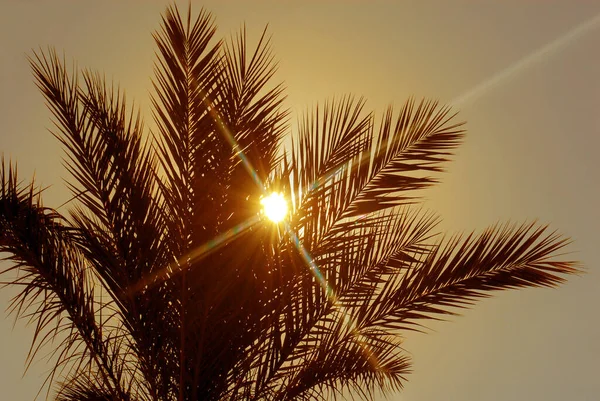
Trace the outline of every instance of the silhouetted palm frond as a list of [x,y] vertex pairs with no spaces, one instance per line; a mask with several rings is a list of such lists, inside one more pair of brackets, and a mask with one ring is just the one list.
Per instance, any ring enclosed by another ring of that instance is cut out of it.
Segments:
[[[452,315],[495,290],[556,285],[578,270],[575,262],[560,259],[559,251],[569,242],[541,225],[493,226],[481,234],[445,239],[435,230],[439,217],[415,206],[422,190],[433,184],[465,133],[449,109],[434,102],[409,99],[396,114],[390,107],[379,122],[365,107],[365,100],[347,96],[328,101],[300,118],[288,152],[279,148],[289,130],[283,85],[271,85],[276,69],[266,30],[254,47],[248,43],[245,27],[229,41],[215,41],[216,28],[211,15],[203,10],[194,20],[190,11],[184,20],[176,7],[169,7],[154,38],[158,48],[152,102],[157,131],[148,133],[139,114],[127,104],[123,92],[94,71],[69,69],[54,50],[35,52],[30,61],[38,85],[54,117],[54,134],[66,150],[65,164],[73,179],[66,182],[74,197],[66,216],[41,205],[39,190],[18,181],[15,167],[2,165],[0,173],[0,249],[13,264],[4,273],[10,284],[23,286],[11,307],[36,325],[29,361],[43,346],[51,350],[55,367],[49,378],[58,401],[116,401],[336,399],[350,390],[370,400],[378,390],[387,394],[402,388],[411,365],[400,336],[404,330],[418,330],[424,320]],[[283,223],[270,222],[261,211],[261,199],[271,192],[282,192],[290,206]]]

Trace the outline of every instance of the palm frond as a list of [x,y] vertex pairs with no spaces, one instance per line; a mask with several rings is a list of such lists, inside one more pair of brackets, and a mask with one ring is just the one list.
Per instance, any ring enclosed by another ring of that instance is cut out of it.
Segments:
[[27,311],[31,311],[29,318],[37,323],[30,358],[34,357],[40,347],[50,342],[66,328],[61,322],[64,315],[71,321],[66,327],[70,335],[62,342],[65,346],[57,362],[58,367],[82,341],[87,351],[83,358],[96,366],[113,396],[127,399],[127,393],[120,380],[115,374],[115,367],[111,362],[111,354],[102,331],[102,327],[97,324],[93,286],[84,257],[75,245],[72,231],[63,224],[64,218],[54,210],[39,206],[36,200],[39,194],[32,185],[23,188],[18,182],[16,172],[12,166],[6,167],[3,160],[0,173],[0,252],[9,254],[8,258],[14,265],[1,273],[6,274],[14,270],[18,274],[10,284],[24,286],[13,302],[13,308],[19,316],[27,315]]
[[281,140],[286,129],[288,112],[283,106],[283,84],[269,86],[276,70],[270,42],[265,27],[254,49],[250,48],[244,26],[224,47],[223,72],[219,87],[218,117],[220,134],[229,142],[231,150],[231,168],[225,182],[228,192],[224,205],[228,214],[223,216],[223,230],[231,228],[251,218],[256,215],[256,206],[269,185],[269,178],[278,161],[277,154]]
[[[432,231],[437,221],[432,215],[406,209],[400,213],[367,218],[347,224],[346,231],[339,230],[337,237],[333,236],[319,245],[312,255],[319,272],[311,271],[302,258],[298,258],[292,263],[298,266],[291,286],[281,287],[278,296],[283,297],[281,312],[269,321],[268,330],[247,353],[248,363],[253,369],[246,369],[254,375],[246,381],[254,384],[257,399],[265,392],[271,392],[285,378],[303,369],[308,355],[316,349],[325,336],[334,336],[326,343],[335,347],[325,352],[333,355],[336,351],[335,346],[347,333],[331,329],[354,319],[357,315],[366,313],[372,305],[362,302],[371,296],[383,282],[395,276],[404,274],[407,267],[407,262],[429,252],[428,242],[433,235]],[[288,251],[288,255],[296,254],[293,249]],[[344,360],[337,360],[337,364],[343,364]]]
[[[52,49],[48,54],[36,54],[31,64],[39,86],[51,107],[56,120],[56,136],[68,151],[67,167],[79,185],[69,184],[83,207],[74,207],[71,212],[77,245],[93,265],[96,273],[105,284],[120,308],[119,314],[136,342],[140,358],[145,360],[146,375],[151,382],[166,375],[156,372],[165,365],[156,359],[164,352],[155,348],[166,341],[152,337],[158,334],[153,328],[161,326],[168,329],[169,314],[157,310],[155,302],[167,302],[174,298],[168,282],[148,292],[132,294],[127,290],[147,275],[163,266],[169,258],[169,243],[166,233],[160,197],[156,198],[156,164],[147,144],[142,137],[142,124],[140,119],[128,118],[124,96],[116,89],[108,89],[100,75],[85,71],[84,76],[85,88],[79,85],[76,69],[70,76],[63,63]],[[157,298],[151,291],[161,293]],[[139,311],[146,311],[143,317]]]
[[341,199],[342,204],[338,218],[356,216],[404,204],[411,200],[411,196],[400,195],[401,192],[419,190],[436,182],[429,176],[414,176],[415,173],[442,171],[440,164],[446,161],[450,150],[458,145],[463,135],[462,123],[452,123],[453,118],[448,107],[439,108],[437,102],[422,101],[415,107],[414,99],[409,99],[402,107],[392,131],[392,112],[389,108],[381,124],[377,140],[372,149],[353,160],[349,177],[348,191]]
[[[225,48],[223,75],[220,87],[219,116],[223,124],[222,129],[230,132],[221,132],[225,136],[231,135],[233,140],[235,163],[241,169],[246,169],[245,162],[253,167],[252,174],[256,174],[260,181],[265,182],[275,165],[275,158],[282,137],[284,133],[287,111],[283,109],[283,84],[278,84],[271,88],[267,86],[276,71],[276,66],[266,28],[263,32],[253,52],[249,53],[245,26]],[[241,160],[242,156],[246,158],[247,162]]]
[[[83,247],[91,247],[96,232],[105,232],[116,251],[116,257],[120,259],[119,264],[130,263],[125,269],[115,268],[112,260],[95,260],[99,273],[107,270],[120,285],[125,287],[158,264],[164,263],[161,246],[164,235],[160,230],[161,216],[157,202],[152,198],[155,187],[154,180],[154,162],[141,136],[141,120],[127,120],[124,100],[118,92],[108,91],[101,77],[88,72],[84,74],[87,92],[79,87],[76,71],[69,77],[65,67],[53,50],[48,56],[36,54],[32,66],[40,87],[55,115],[59,132],[55,134],[68,150],[67,167],[81,187],[71,184],[71,188],[86,209],[76,214],[76,220],[80,220],[82,225],[95,229],[85,238],[85,229],[80,242]],[[141,246],[146,250],[131,261],[129,253]],[[111,287],[117,297],[123,297],[123,288]],[[97,257],[102,253],[95,250],[88,252],[89,257]],[[104,253],[115,254],[114,249],[106,249]],[[129,211],[136,211],[134,215],[129,215]],[[143,256],[149,259],[138,260]]]
[[[379,133],[375,135],[372,114],[360,119],[362,105],[360,101],[353,110],[351,101],[343,102],[339,110],[333,112],[336,118],[329,116],[332,112],[324,112],[324,121],[330,120],[334,122],[320,132],[314,128],[303,130],[298,153],[293,148],[288,177],[290,183],[288,196],[300,205],[292,224],[294,229],[302,232],[302,239],[306,244],[319,243],[336,225],[370,213],[375,213],[399,206],[414,203],[415,196],[408,193],[424,188],[436,182],[435,178],[422,174],[442,172],[441,164],[447,160],[451,149],[458,145],[462,137],[461,123],[451,124],[453,117],[448,108],[439,108],[436,102],[421,101],[418,105],[411,99],[404,104],[394,126],[392,109],[388,108],[379,127]],[[326,161],[331,164],[330,168],[316,168]],[[307,177],[299,176],[299,171]],[[329,156],[335,163],[328,161]],[[303,193],[302,200],[297,199]]]
[[342,320],[337,320],[328,331],[331,335],[322,337],[323,341],[314,347],[299,369],[290,374],[282,387],[275,391],[273,399],[291,400],[296,399],[336,399],[339,392],[344,389],[356,392],[364,399],[373,400],[377,389],[385,395],[402,389],[405,377],[410,371],[410,360],[404,353],[399,339],[381,331],[374,331],[362,333],[349,329]]
[[324,202],[329,203],[330,212],[323,231],[346,218],[354,218],[362,215],[413,202],[414,195],[404,195],[405,192],[422,189],[436,182],[434,178],[422,175],[422,173],[442,171],[441,164],[446,161],[450,150],[458,145],[462,137],[461,123],[451,123],[454,116],[450,114],[449,108],[439,108],[437,102],[421,101],[417,106],[412,98],[403,105],[394,126],[392,108],[388,109],[383,118],[377,136],[371,133],[367,148],[351,159],[338,172],[323,191],[329,194]]
[[372,127],[372,115],[363,115],[365,101],[361,98],[356,102],[352,96],[344,96],[338,101],[325,102],[322,112],[318,106],[313,114],[307,113],[301,120],[298,130],[297,139],[292,141],[291,159],[294,167],[292,171],[298,175],[292,177],[294,192],[292,198],[299,211],[302,207],[305,200],[319,190],[326,181],[350,160],[367,150],[370,144],[370,135]]
[[102,379],[98,372],[85,372],[85,374],[78,374],[74,376],[70,380],[60,383],[60,387],[57,392],[55,400],[58,401],[114,401],[114,398],[110,391],[102,385]]
[[473,233],[463,240],[456,236],[445,243],[439,244],[421,260],[414,263],[404,276],[397,280],[386,282],[385,288],[371,301],[373,306],[368,314],[362,317],[362,325],[401,329],[412,329],[415,320],[433,318],[437,315],[454,315],[454,308],[464,308],[473,304],[476,299],[490,297],[489,291],[529,287],[553,287],[565,281],[565,275],[579,273],[577,262],[557,259],[557,252],[570,242],[554,232],[547,234],[547,226],[537,226],[532,223],[515,227],[508,224],[503,227],[492,226],[476,238]]
[[364,99],[355,100],[350,96],[346,96],[337,101],[326,102],[321,113],[318,105],[314,114],[307,114],[301,121],[297,137],[292,139],[291,160],[285,160],[290,166],[284,169],[287,173],[287,195],[292,202],[295,217],[290,224],[297,231],[302,229],[304,242],[310,249],[312,241],[319,242],[331,226],[331,217],[336,215],[336,209],[339,200],[334,197],[340,193],[339,187],[346,184],[349,161],[371,148],[372,115],[363,115]]
[[[183,21],[176,6],[167,9],[163,18],[162,30],[153,35],[159,50],[154,82],[155,94],[152,98],[154,117],[157,123],[159,132],[155,137],[162,168],[166,177],[163,189],[170,218],[170,230],[179,245],[172,252],[177,255],[185,254],[190,245],[190,235],[193,226],[194,235],[201,242],[216,234],[217,221],[213,218],[224,196],[219,184],[228,168],[229,145],[217,132],[213,114],[216,85],[221,73],[220,41],[211,46],[215,30],[212,17],[203,10],[192,24],[190,12],[187,21]],[[195,205],[206,205],[206,213],[202,215],[203,224],[193,224],[192,210],[199,212]]]

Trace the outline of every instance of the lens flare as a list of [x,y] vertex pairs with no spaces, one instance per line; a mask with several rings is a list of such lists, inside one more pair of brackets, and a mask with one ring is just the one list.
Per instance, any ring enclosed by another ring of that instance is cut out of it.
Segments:
[[287,214],[287,203],[282,193],[272,193],[260,201],[263,206],[264,213],[269,219],[275,223],[279,223],[284,219]]

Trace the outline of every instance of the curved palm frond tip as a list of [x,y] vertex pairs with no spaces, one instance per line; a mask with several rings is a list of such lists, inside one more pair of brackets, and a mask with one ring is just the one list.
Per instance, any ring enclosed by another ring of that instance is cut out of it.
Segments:
[[[0,249],[13,264],[6,270],[19,273],[11,283],[24,286],[12,305],[15,312],[37,324],[30,359],[44,345],[54,350],[55,399],[63,401],[119,400],[144,401],[193,400],[273,400],[337,398],[345,388],[371,399],[377,390],[387,393],[401,389],[411,364],[402,347],[401,331],[419,329],[419,322],[455,312],[496,290],[540,286],[553,287],[578,270],[576,263],[558,259],[567,240],[535,224],[493,226],[479,235],[438,239],[436,229],[437,217],[416,207],[418,191],[432,185],[464,133],[449,109],[434,102],[408,100],[396,114],[390,107],[379,121],[364,111],[364,101],[348,96],[332,100],[301,118],[289,152],[280,151],[281,140],[289,131],[282,85],[270,85],[275,69],[268,39],[264,33],[256,47],[250,48],[243,30],[229,42],[215,41],[215,26],[209,13],[183,19],[175,6],[165,12],[161,30],[153,34],[158,48],[152,103],[157,130],[148,138],[141,117],[130,114],[124,95],[93,71],[69,72],[54,50],[34,53],[31,63],[37,83],[53,114],[57,139],[65,146],[71,180],[67,183],[76,200],[65,215],[41,205],[35,185],[22,185],[13,166],[3,163],[0,178]],[[283,223],[275,224],[262,217],[260,200],[271,191],[284,194],[290,208]]]

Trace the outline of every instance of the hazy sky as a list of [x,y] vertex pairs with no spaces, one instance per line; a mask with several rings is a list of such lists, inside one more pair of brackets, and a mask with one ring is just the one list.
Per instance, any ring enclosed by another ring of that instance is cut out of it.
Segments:
[[[467,121],[468,136],[440,185],[427,193],[427,206],[438,211],[448,232],[479,230],[499,221],[519,222],[538,218],[576,241],[569,249],[590,271],[557,290],[535,289],[500,293],[450,322],[430,325],[432,333],[407,335],[405,346],[414,358],[414,369],[404,390],[392,400],[418,401],[597,400],[600,395],[600,258],[599,254],[600,192],[600,76],[600,2],[590,0],[552,1],[374,1],[320,2],[230,1],[193,3],[198,8],[203,4],[215,14],[222,35],[230,35],[244,22],[255,37],[268,22],[280,67],[276,79],[286,81],[289,107],[300,111],[325,98],[350,92],[368,97],[370,108],[381,111],[388,102],[399,106],[408,96],[436,98],[449,103],[461,98],[460,118]],[[158,26],[165,1],[46,1],[0,0],[0,152],[18,161],[22,179],[35,175],[43,185],[54,184],[46,191],[45,204],[56,207],[68,197],[60,178],[67,176],[61,165],[62,152],[46,128],[50,127],[50,115],[34,85],[25,57],[33,47],[53,45],[82,66],[97,69],[118,81],[136,103],[147,111],[154,48],[150,32]],[[48,367],[38,362],[25,378],[21,378],[32,331],[21,322],[12,330],[12,318],[0,313],[0,399],[32,401]],[[0,305],[7,305],[12,290],[0,290]]]

